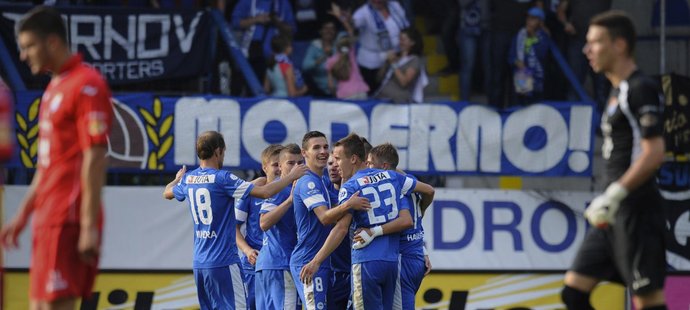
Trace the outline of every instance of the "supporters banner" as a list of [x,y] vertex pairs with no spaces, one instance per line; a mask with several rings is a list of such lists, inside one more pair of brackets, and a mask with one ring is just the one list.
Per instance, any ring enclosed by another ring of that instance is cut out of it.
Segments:
[[[95,67],[113,84],[126,83],[136,83],[150,80],[194,76],[205,72],[210,68],[209,49],[212,21],[207,11],[196,11],[152,10],[115,7],[100,8],[78,7],[60,7],[68,29],[68,40],[73,51],[78,51],[84,56],[84,60]],[[18,49],[15,37],[15,25],[31,6],[0,5],[0,35],[10,51],[15,62],[19,63]],[[25,65],[18,65],[25,79],[29,78],[30,73]]]
[[[115,121],[110,141],[111,169],[131,169],[175,171],[182,165],[196,166],[195,141],[198,134],[207,130],[218,130],[225,136],[227,148],[224,164],[229,167],[243,169],[259,169],[261,150],[272,143],[301,143],[302,136],[309,130],[323,131],[332,143],[352,132],[365,136],[374,146],[388,141],[399,149],[400,168],[419,174],[547,176],[591,176],[595,115],[592,106],[576,103],[555,103],[535,104],[525,107],[498,111],[484,105],[453,102],[426,104],[390,104],[373,101],[354,102],[303,98],[288,99],[268,98],[236,99],[218,96],[194,97],[165,97],[147,94],[115,95]],[[18,92],[17,97],[16,129],[19,148],[10,167],[34,167],[36,158],[37,107],[40,100],[40,92]]]

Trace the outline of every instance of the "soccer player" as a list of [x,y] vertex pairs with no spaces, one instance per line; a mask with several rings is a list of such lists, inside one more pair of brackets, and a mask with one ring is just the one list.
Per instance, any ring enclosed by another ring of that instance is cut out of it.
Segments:
[[[351,240],[348,234],[330,256],[330,261],[332,272],[327,299],[328,303],[327,309],[347,309],[349,303],[351,291],[350,286],[351,254]],[[327,168],[324,180],[328,188],[332,206],[338,206],[338,195],[341,185],[341,178],[339,169],[331,151],[327,164]]]
[[[410,212],[413,223],[412,227],[405,229],[400,235],[400,278],[402,305],[402,309],[415,309],[415,295],[420,286],[424,276],[430,272],[431,266],[428,256],[424,247],[424,231],[422,225],[422,216],[431,201],[422,201],[421,195],[417,193],[408,193],[401,202],[401,212]],[[369,152],[367,161],[369,168],[396,171],[399,160],[397,150],[389,142],[375,147]],[[407,226],[403,216],[383,225],[382,228],[386,233],[399,232],[403,226]],[[360,243],[358,247],[362,247],[372,241],[372,232],[368,229],[363,229],[354,240]],[[406,176],[415,179],[410,174]]]
[[655,185],[655,175],[664,158],[664,141],[662,135],[662,120],[663,98],[657,85],[649,78],[639,71],[633,57],[636,35],[632,20],[622,12],[610,11],[596,16],[592,20],[586,37],[587,42],[583,50],[595,72],[605,74],[614,87],[602,117],[601,125],[604,138],[602,154],[606,162],[606,175],[610,183],[605,192],[594,199],[585,212],[585,216],[595,228],[588,231],[571,268],[565,275],[565,286],[562,292],[563,301],[569,309],[593,309],[589,302],[590,293],[600,281],[606,280],[624,283],[632,292],[636,309],[666,309],[663,288],[665,275],[664,220],[661,197]]
[[400,230],[411,227],[413,223],[409,211],[400,210],[401,196],[413,191],[421,193],[425,200],[432,201],[435,190],[429,185],[404,176],[396,172],[366,168],[364,157],[364,145],[357,134],[351,134],[335,143],[334,156],[341,172],[341,177],[346,181],[340,189],[339,200],[344,201],[360,193],[370,201],[371,209],[355,211],[345,216],[339,221],[318,253],[303,269],[304,277],[309,277],[328,256],[347,233],[350,222],[354,220],[355,228],[370,228],[372,232],[372,240],[369,246],[359,249],[352,248],[352,300],[354,309],[385,309],[400,308],[400,299],[395,293],[398,276],[399,248],[399,234],[386,231],[381,225],[394,220],[399,216],[406,217],[406,223]]
[[240,179],[228,171],[221,170],[226,149],[223,136],[215,131],[206,131],[199,136],[196,146],[200,167],[187,173],[185,166],[179,170],[174,180],[165,187],[164,198],[182,201],[188,199],[195,230],[194,239],[194,257],[193,268],[198,297],[201,309],[247,309],[246,296],[235,237],[236,227],[234,209],[234,199],[246,199],[249,195],[261,198],[267,198],[277,193],[305,173],[305,166],[297,166],[281,179],[263,186],[258,186]]
[[[239,250],[243,253],[240,257],[247,293],[248,309],[256,309],[255,292],[255,268],[259,252],[262,248],[264,236],[263,230],[261,230],[259,222],[260,212],[264,199],[251,196],[247,199],[240,199],[235,201],[236,224],[236,240]],[[266,183],[272,182],[280,176],[279,159],[278,161],[279,154],[283,147],[281,145],[273,144],[264,149],[261,154],[262,162],[262,169],[266,176]],[[241,233],[243,224],[245,233]]]
[[[256,281],[257,305],[258,309],[276,310],[281,309],[302,309],[298,304],[298,297],[294,281],[290,272],[289,262],[291,254],[297,241],[295,218],[292,208],[292,186],[288,186],[276,195],[263,202],[261,209],[260,224],[261,228],[265,233],[262,248],[257,261],[257,277]],[[282,174],[287,173],[295,166],[303,162],[300,146],[294,144],[288,144],[279,152],[279,166]]]
[[[307,277],[301,276],[301,269],[312,260],[328,237],[332,224],[336,223],[342,216],[349,216],[349,210],[354,208],[359,209],[368,208],[369,204],[367,199],[354,194],[350,200],[344,200],[340,206],[331,207],[329,192],[322,178],[329,154],[328,150],[329,146],[324,134],[317,131],[310,131],[304,135],[302,142],[302,153],[309,171],[295,183],[293,191],[293,205],[297,228],[297,243],[290,259],[291,272],[300,297],[306,309],[322,309],[327,306],[327,298],[331,269],[329,265],[317,266]],[[336,244],[328,254],[336,248]],[[342,241],[342,236],[338,241]]]
[[33,212],[32,235],[32,256],[30,270],[30,309],[74,309],[77,298],[89,298],[97,272],[103,220],[101,193],[107,170],[107,138],[111,128],[113,113],[110,90],[102,76],[93,68],[83,63],[81,55],[71,53],[67,38],[67,31],[59,12],[51,8],[37,7],[28,12],[18,23],[17,32],[21,59],[27,62],[33,74],[51,73],[52,78],[43,95],[39,115],[39,141],[37,171],[16,215],[0,232],[0,239],[5,248],[18,247],[17,237],[25,227],[29,217]]

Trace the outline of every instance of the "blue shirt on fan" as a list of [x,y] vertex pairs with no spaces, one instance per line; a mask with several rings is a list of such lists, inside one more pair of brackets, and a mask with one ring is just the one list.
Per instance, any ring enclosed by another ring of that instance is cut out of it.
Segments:
[[199,168],[186,173],[178,184],[173,187],[173,193],[176,199],[180,201],[188,200],[191,214],[194,224],[194,249],[193,268],[213,268],[231,265],[239,262],[235,237],[236,224],[234,208],[234,199],[246,199],[253,188],[253,184],[246,182],[229,172],[211,168]]
[[[354,174],[341,188],[339,195],[339,202],[343,203],[352,196],[355,192],[360,191],[360,196],[367,197],[372,207],[367,211],[353,211],[353,219],[355,229],[362,227],[369,228],[378,225],[382,225],[393,220],[398,217],[399,211],[402,206],[401,197],[411,192],[416,186],[416,180],[393,171],[377,169],[362,169]],[[376,238],[366,247],[352,250],[352,263],[355,264],[370,261],[384,261],[397,262],[400,248],[400,237],[398,233],[382,235]]]
[[[300,178],[295,185],[293,193],[293,205],[297,230],[297,243],[291,257],[290,266],[300,267],[306,264],[314,258],[316,254],[321,248],[331,230],[331,226],[324,226],[313,211],[317,207],[324,206],[329,209],[331,205],[329,192],[322,178],[309,170],[305,175]],[[330,269],[330,266],[325,264],[320,267]]]
[[[235,201],[236,220],[238,225],[245,224],[245,240],[250,247],[259,251],[261,250],[263,244],[264,232],[261,230],[259,221],[261,217],[259,213],[264,200],[260,198],[250,196],[245,199],[240,199]],[[254,266],[249,261],[247,257],[243,253],[239,252],[242,268],[253,270]]]
[[[263,246],[257,259],[256,270],[289,270],[290,257],[297,240],[294,212],[290,208],[277,223],[264,233]],[[288,186],[274,196],[264,201],[261,207],[260,213],[265,214],[275,209],[282,203],[289,198],[293,186]]]

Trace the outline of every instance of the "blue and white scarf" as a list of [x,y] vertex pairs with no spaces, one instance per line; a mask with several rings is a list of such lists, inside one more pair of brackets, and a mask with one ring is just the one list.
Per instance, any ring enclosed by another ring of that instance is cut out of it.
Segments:
[[296,88],[300,88],[305,85],[304,84],[304,80],[303,78],[300,70],[294,66],[291,60],[286,54],[283,53],[279,54],[275,54],[274,58],[277,64],[283,63],[288,64],[293,68],[293,70],[295,77],[295,84]]
[[[384,21],[383,17],[380,12],[373,8],[372,4],[368,4],[368,8],[374,19],[379,37],[379,43],[383,51],[390,50],[393,48],[389,33]],[[409,27],[409,23],[406,18],[405,12],[398,6],[394,6],[388,1],[388,9],[390,16],[401,30]]]

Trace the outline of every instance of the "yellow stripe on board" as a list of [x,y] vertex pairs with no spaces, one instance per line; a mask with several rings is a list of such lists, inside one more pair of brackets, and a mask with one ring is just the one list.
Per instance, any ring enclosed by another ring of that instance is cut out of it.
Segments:
[[521,177],[509,176],[502,176],[500,177],[499,178],[499,188],[505,190],[518,190],[522,189],[522,179]]

